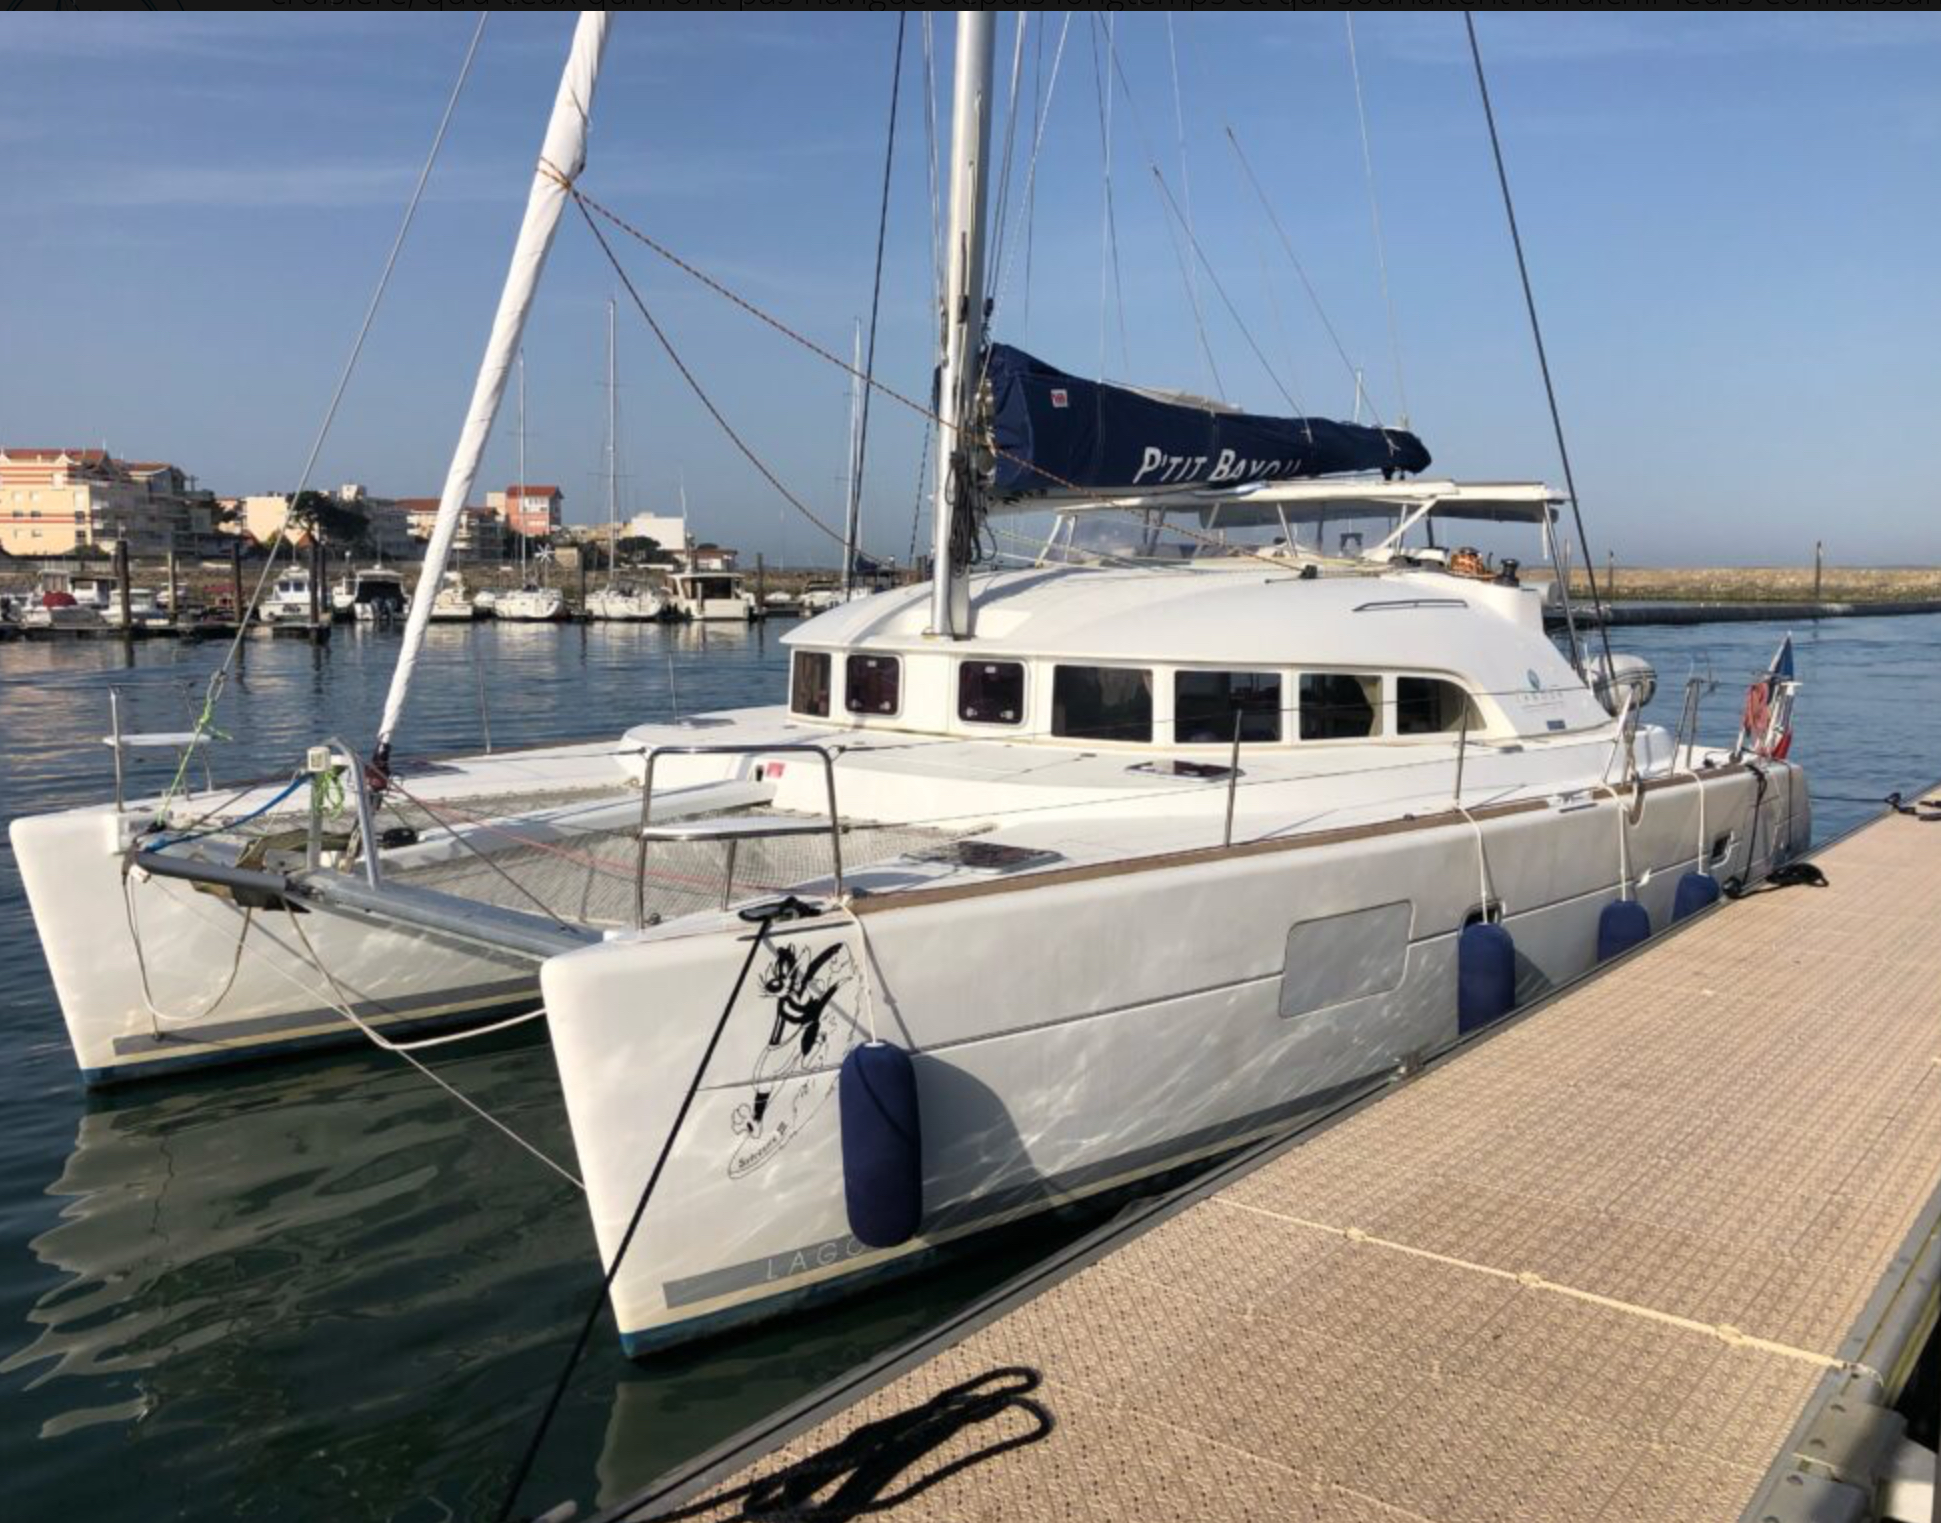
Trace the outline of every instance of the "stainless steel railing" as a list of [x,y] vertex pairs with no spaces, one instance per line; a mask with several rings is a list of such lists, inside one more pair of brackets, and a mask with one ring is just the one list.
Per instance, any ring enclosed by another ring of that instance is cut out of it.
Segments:
[[[845,892],[840,840],[842,825],[838,807],[833,755],[829,748],[802,742],[777,745],[734,744],[662,745],[645,750],[641,814],[637,841],[634,926],[637,930],[646,927],[646,869],[656,764],[662,756],[758,756],[813,755],[823,763],[834,890],[838,898]],[[799,833],[793,822],[788,830],[748,831],[730,840],[724,906],[732,894],[735,841]]]

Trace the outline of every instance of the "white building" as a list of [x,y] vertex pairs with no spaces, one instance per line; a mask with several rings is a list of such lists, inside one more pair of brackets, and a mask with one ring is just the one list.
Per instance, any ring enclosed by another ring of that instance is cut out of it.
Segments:
[[619,526],[618,533],[621,538],[650,538],[664,551],[677,557],[684,557],[692,546],[685,517],[641,513],[635,515]]

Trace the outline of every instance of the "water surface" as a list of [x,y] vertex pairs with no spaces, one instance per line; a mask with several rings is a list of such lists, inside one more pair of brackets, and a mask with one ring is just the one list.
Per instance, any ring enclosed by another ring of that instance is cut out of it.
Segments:
[[[357,1053],[169,1082],[90,1101],[80,1089],[10,853],[0,844],[0,1019],[12,1054],[0,1077],[0,1449],[13,1517],[433,1519],[490,1516],[598,1279],[593,1245],[578,1192],[506,1144],[394,1058]],[[611,1500],[997,1283],[1078,1230],[1065,1222],[843,1306],[641,1367],[626,1363],[603,1322],[524,1500]],[[778,699],[786,687],[780,629],[488,626],[432,629],[403,752],[476,749],[482,685],[499,745],[613,736],[629,722]],[[1798,630],[1802,694],[1795,754],[1812,772],[1822,837],[1866,817],[1866,799],[1941,776],[1941,617],[1821,622]],[[107,691],[121,689],[129,728],[184,728],[221,649],[193,644],[86,642],[0,644],[0,815],[36,812],[108,795]],[[288,641],[251,641],[225,704],[219,777],[283,770],[299,746],[336,731],[355,743],[370,736],[396,649],[395,637],[344,627],[327,651]],[[1768,660],[1783,629],[1735,625],[1618,631],[1617,646],[1651,657],[1664,680],[1652,717],[1675,724],[1687,669],[1714,672],[1702,732],[1729,741],[1747,678]],[[543,1043],[460,1048],[437,1063],[443,1075],[556,1157],[572,1158],[555,1075]],[[131,787],[144,792],[164,782],[167,764],[147,762]]]

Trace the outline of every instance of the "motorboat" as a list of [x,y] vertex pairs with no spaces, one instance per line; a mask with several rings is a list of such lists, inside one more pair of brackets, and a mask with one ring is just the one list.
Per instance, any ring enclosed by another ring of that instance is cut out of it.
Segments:
[[677,617],[698,621],[749,622],[758,617],[758,607],[752,593],[746,590],[743,577],[739,572],[679,570],[669,575],[669,606]]
[[[168,628],[174,620],[167,606],[166,594],[147,588],[130,588],[126,622],[132,628]],[[118,598],[110,601],[108,607],[100,612],[99,621],[113,628],[122,628],[124,623],[122,608]]]
[[[622,1345],[635,1356],[816,1303],[1065,1202],[1128,1188],[1236,1147],[1382,1082],[1805,850],[1812,830],[1805,772],[1788,757],[1795,679],[1789,644],[1755,680],[1734,726],[1705,741],[1696,682],[1674,732],[1644,720],[1642,664],[1545,634],[1542,592],[1511,562],[1440,555],[1449,527],[1527,525],[1553,563],[1558,494],[1541,484],[1437,480],[1423,442],[1402,428],[1215,411],[1059,371],[984,332],[983,216],[994,28],[990,12],[959,13],[930,581],[836,607],[790,630],[784,701],[628,728],[578,745],[410,763],[395,753],[429,609],[413,609],[371,757],[331,736],[280,783],[100,804],[14,821],[11,837],[80,1068],[96,1083],[308,1045],[544,1017]],[[431,576],[472,485],[552,233],[581,170],[607,15],[581,17],[426,561]],[[973,562],[985,529],[1035,513],[1056,520],[1042,552],[1021,565]],[[1351,553],[1322,533],[1351,519],[1374,524]]]
[[64,591],[50,591],[42,594],[25,608],[20,615],[20,627],[26,631],[87,629],[102,627],[105,622],[103,611],[91,603],[80,601],[72,593]]
[[332,586],[331,605],[335,617],[365,623],[387,624],[402,618],[407,610],[408,601],[402,574],[394,568],[377,565],[351,570]]
[[258,613],[262,621],[269,624],[309,622],[316,617],[327,600],[313,596],[311,573],[306,567],[295,566],[279,574],[260,603]]

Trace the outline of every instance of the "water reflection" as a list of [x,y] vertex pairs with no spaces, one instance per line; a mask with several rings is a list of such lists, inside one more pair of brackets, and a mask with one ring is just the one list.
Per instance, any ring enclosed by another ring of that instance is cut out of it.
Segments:
[[[28,1246],[58,1280],[27,1311],[28,1337],[0,1366],[20,1387],[11,1415],[39,1440],[15,1477],[57,1486],[64,1511],[92,1518],[186,1516],[469,1516],[490,1508],[598,1280],[580,1194],[476,1122],[418,1075],[371,1058],[304,1065],[145,1095],[83,1114],[66,1164],[47,1189],[59,1219]],[[1061,1238],[1057,1228],[872,1297],[638,1367],[621,1363],[608,1325],[594,1341],[534,1486],[533,1499],[617,1497],[908,1334]],[[573,1158],[548,1051],[529,1045],[444,1062],[443,1075],[556,1158]],[[109,1471],[74,1461],[107,1442],[117,1459]]]

